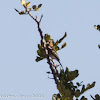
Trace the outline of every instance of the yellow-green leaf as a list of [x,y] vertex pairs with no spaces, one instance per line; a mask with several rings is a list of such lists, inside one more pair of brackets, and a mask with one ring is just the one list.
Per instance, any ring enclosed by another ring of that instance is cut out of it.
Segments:
[[29,7],[31,3],[29,1],[27,4],[26,2],[26,7]]
[[34,60],[37,62],[43,60],[41,59],[45,59],[41,57],[38,57]]
[[80,90],[76,90],[75,95],[75,97],[79,97],[80,95]]
[[55,46],[55,50],[57,51],[60,50],[59,46]]
[[41,57],[42,57],[42,54],[40,50],[37,50],[37,54]]
[[40,57],[45,58],[45,55],[44,50],[40,51],[41,50],[37,50],[37,53]]
[[25,0],[21,0],[21,4],[24,5],[25,5]]
[[66,41],[61,47],[61,49],[65,47],[66,47],[67,43],[66,45]]
[[38,7],[35,5],[33,5],[32,8],[35,9]]
[[41,45],[39,44],[38,43],[38,47],[41,52],[43,49]]
[[84,93],[86,91],[85,86],[84,84],[82,87],[81,93]]
[[39,11],[40,9],[41,8],[38,8],[34,9],[34,11]]
[[64,35],[59,41],[59,43],[61,43],[63,39],[67,36],[67,35],[66,31]]
[[46,34],[45,35],[44,37],[45,41],[49,41],[51,39],[50,35]]
[[59,41],[57,40],[54,45],[55,46],[57,46],[59,43]]
[[78,75],[78,70],[74,70],[76,71],[70,71],[67,73],[69,81],[71,81],[75,79],[79,74]]

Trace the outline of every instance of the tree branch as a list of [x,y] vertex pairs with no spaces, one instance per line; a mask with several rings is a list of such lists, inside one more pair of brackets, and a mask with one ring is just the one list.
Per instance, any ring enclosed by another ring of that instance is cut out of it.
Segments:
[[33,16],[32,15],[30,12],[31,11],[27,11],[29,10],[25,7],[23,7],[27,10],[26,11],[31,18],[37,23],[39,34],[40,32],[40,36],[43,44],[43,47],[45,51],[45,55],[47,59],[47,63],[49,64],[51,70],[56,84],[57,84],[58,80],[57,79],[58,72],[56,68],[56,70],[52,68],[54,67],[53,66],[50,60],[46,46],[46,44],[42,41],[44,40],[42,32],[40,25],[43,15],[41,15],[41,17],[39,21],[38,20],[36,15],[36,18]]
[[29,11],[28,12],[29,16],[34,20],[36,21],[34,22],[36,22],[38,26],[38,30],[40,34],[41,40],[43,40],[43,36],[42,31],[40,27],[40,23],[43,15],[41,17],[40,21],[38,21],[37,16],[35,19],[34,15],[33,17]]

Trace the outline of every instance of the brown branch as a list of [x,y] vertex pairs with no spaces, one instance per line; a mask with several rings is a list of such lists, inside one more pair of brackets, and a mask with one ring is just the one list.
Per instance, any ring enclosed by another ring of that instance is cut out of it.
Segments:
[[[40,22],[42,21],[38,21],[37,16],[35,19],[34,15],[33,17],[29,11],[28,12],[29,16],[34,20],[36,21],[34,22],[36,22],[38,26],[38,30],[40,34],[41,38],[41,40],[43,40],[43,36],[42,31],[40,27]],[[42,16],[41,17],[42,19]]]
[[49,58],[47,58],[48,63],[52,72],[56,85],[58,81],[57,78],[58,72],[53,69],[53,67],[52,63],[51,63]]
[[45,55],[47,59],[47,63],[49,64],[51,70],[56,84],[57,84],[58,80],[57,79],[58,71],[53,69],[53,66],[49,58],[48,51],[46,47],[46,45],[44,41],[42,40],[44,40],[42,32],[40,25],[43,15],[42,14],[39,22],[36,15],[36,18],[33,16],[32,15],[30,12],[31,11],[28,11],[27,7],[24,6],[24,7],[26,10],[26,11],[29,15],[37,24],[39,33],[40,33],[40,35],[43,45],[43,47],[45,51]]

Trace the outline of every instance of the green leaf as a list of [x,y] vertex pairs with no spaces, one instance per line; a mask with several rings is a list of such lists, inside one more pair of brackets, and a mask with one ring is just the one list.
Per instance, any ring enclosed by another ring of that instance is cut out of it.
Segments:
[[40,57],[45,58],[45,56],[44,51],[37,50],[37,53]]
[[34,9],[34,11],[39,11],[40,9],[41,8],[38,8]]
[[59,41],[59,43],[61,43],[63,39],[67,36],[67,35],[66,31],[64,35]]
[[79,82],[76,83],[78,87],[81,86]]
[[80,95],[80,90],[76,90],[75,95],[75,97],[79,97]]
[[100,97],[97,93],[95,96],[95,100],[100,100]]
[[29,7],[31,3],[29,1],[27,4],[26,2],[26,7]]
[[83,85],[82,88],[81,93],[84,93],[86,89],[85,90],[85,85]]
[[39,8],[43,5],[41,4],[39,4],[38,7]]
[[44,59],[45,58],[39,57],[38,57],[34,60],[37,62],[38,62]]
[[59,41],[57,40],[54,45],[55,46],[57,46],[59,43]]
[[41,45],[39,44],[38,43],[38,47],[40,51],[43,51],[43,49]]
[[59,46],[55,46],[55,50],[57,51],[60,50]]
[[34,9],[34,11],[39,11],[40,9],[41,8],[38,8]]
[[82,86],[82,84],[80,84],[84,81],[80,82],[81,83],[77,82],[76,84],[78,87]]
[[44,38],[46,42],[50,40],[51,39],[50,35],[46,34],[45,34]]
[[35,5],[33,5],[32,8],[35,9],[38,7]]
[[78,70],[74,70],[76,71],[70,71],[67,73],[69,81],[71,81],[75,79],[77,76],[78,78],[79,72],[78,74]]
[[66,45],[66,41],[61,47],[61,49],[65,47],[66,47],[67,43]]
[[86,88],[86,89],[90,89],[94,87],[96,82],[94,82],[90,85],[89,83]]
[[41,57],[41,51],[39,50],[37,50],[37,54]]

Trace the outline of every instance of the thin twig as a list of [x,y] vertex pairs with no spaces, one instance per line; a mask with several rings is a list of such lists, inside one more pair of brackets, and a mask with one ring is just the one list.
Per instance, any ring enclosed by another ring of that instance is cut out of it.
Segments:
[[37,18],[37,16],[35,19],[34,15],[33,17],[29,11],[28,12],[29,16],[34,20],[36,21],[34,22],[36,22],[38,26],[38,30],[40,34],[42,41],[43,39],[42,31],[40,27],[40,23]]
[[40,23],[43,17],[43,16],[42,14],[39,22]]
[[92,95],[90,95],[93,100],[95,100]]

